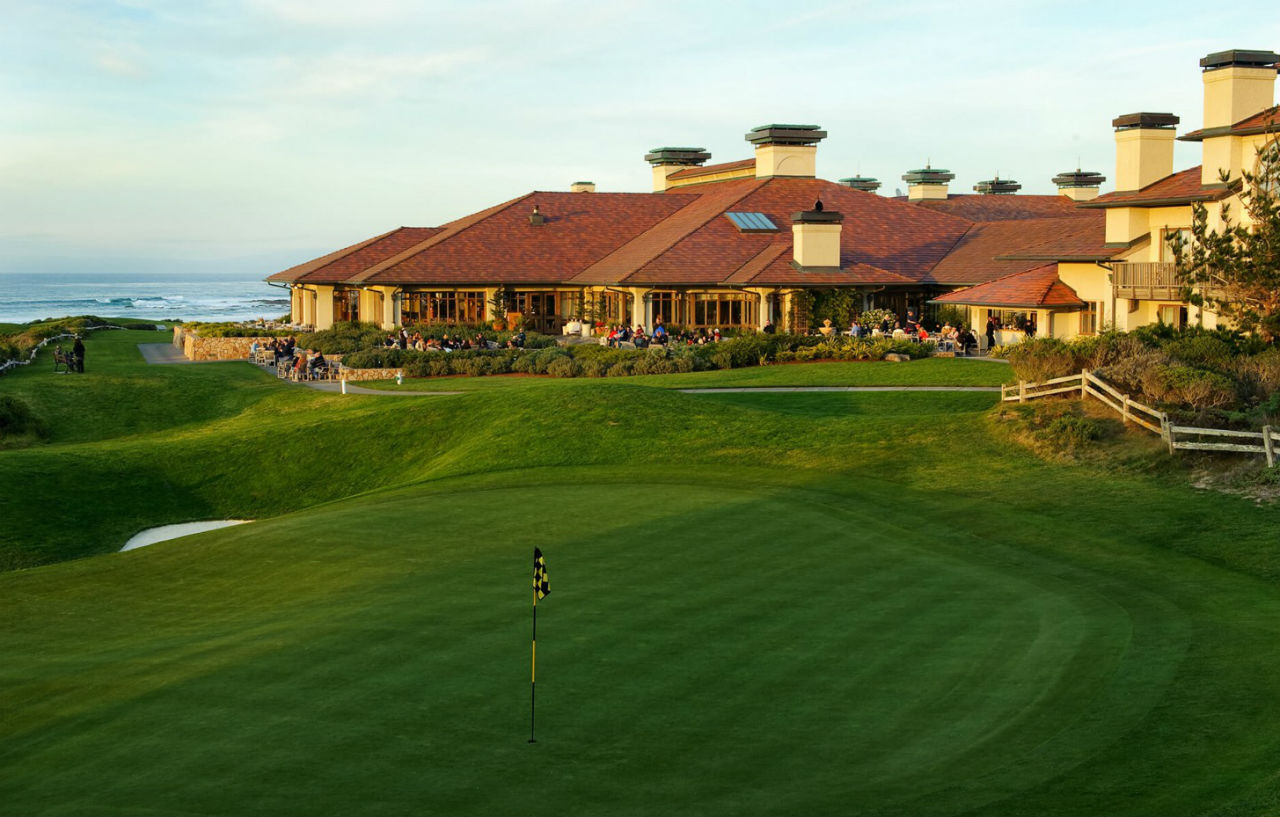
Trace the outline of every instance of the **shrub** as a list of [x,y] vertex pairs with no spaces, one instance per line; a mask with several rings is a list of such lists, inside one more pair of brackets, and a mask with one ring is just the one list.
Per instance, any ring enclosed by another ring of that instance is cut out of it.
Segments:
[[1189,405],[1199,410],[1222,408],[1232,405],[1236,399],[1235,384],[1228,378],[1218,373],[1202,369],[1178,366],[1164,366],[1155,370],[1155,376],[1148,379],[1148,386],[1162,390],[1157,399]]
[[1103,426],[1099,421],[1092,418],[1067,414],[1063,414],[1050,419],[1039,435],[1042,440],[1063,448],[1073,449],[1088,442],[1100,439],[1103,435]]
[[1045,337],[1031,339],[1006,348],[1003,352],[1018,379],[1037,382],[1068,375],[1079,371],[1074,350],[1063,341],[1056,338]]
[[13,396],[0,394],[0,439],[7,437],[28,434],[42,437],[46,435],[47,428],[44,422],[34,414],[27,403]]
[[553,360],[547,365],[546,370],[547,374],[557,377],[570,378],[581,376],[582,372],[582,365],[571,357],[566,355]]
[[607,377],[631,376],[634,372],[634,361],[625,359],[616,361],[609,366],[606,373]]

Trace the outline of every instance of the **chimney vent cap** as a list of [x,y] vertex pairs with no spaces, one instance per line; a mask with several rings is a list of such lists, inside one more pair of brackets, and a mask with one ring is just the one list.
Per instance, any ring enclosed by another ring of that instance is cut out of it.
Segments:
[[979,182],[972,187],[974,191],[984,195],[1005,195],[1014,193],[1023,186],[1015,180],[1001,179],[997,176],[991,180],[984,180]]
[[838,180],[841,185],[866,192],[873,192],[879,188],[881,184],[875,177],[867,177],[855,176],[840,179]]
[[1120,116],[1112,120],[1112,126],[1117,130],[1144,129],[1167,129],[1174,128],[1180,121],[1180,117],[1170,113],[1139,112]]
[[912,185],[921,184],[946,184],[955,178],[955,174],[946,169],[935,169],[927,165],[922,169],[917,169],[909,171],[900,178]]
[[703,147],[667,147],[654,148],[644,156],[645,160],[653,165],[687,165],[699,166],[712,157]]
[[1231,49],[1223,51],[1211,53],[1199,61],[1199,65],[1206,71],[1235,66],[1265,68],[1275,68],[1280,61],[1280,55],[1270,51],[1256,50]]
[[745,135],[745,140],[757,146],[770,145],[814,145],[827,137],[827,132],[820,129],[819,125],[791,124],[779,124],[775,123],[757,126]]
[[1083,188],[1100,187],[1102,183],[1106,181],[1106,177],[1097,172],[1083,171],[1078,168],[1074,171],[1064,172],[1053,177],[1052,182],[1059,188]]

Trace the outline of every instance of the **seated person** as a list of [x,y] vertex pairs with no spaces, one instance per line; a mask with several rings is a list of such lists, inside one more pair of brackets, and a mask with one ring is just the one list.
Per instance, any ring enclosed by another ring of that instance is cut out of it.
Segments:
[[314,379],[319,375],[324,373],[327,366],[327,362],[324,357],[322,352],[316,351],[311,357],[308,363],[310,371],[310,376]]

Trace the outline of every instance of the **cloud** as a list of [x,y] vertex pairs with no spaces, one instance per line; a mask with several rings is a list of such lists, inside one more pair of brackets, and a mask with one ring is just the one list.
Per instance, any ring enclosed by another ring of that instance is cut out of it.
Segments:
[[100,51],[94,61],[96,66],[107,73],[121,77],[138,78],[145,77],[149,73],[143,61],[135,54],[129,55],[118,49],[108,48]]

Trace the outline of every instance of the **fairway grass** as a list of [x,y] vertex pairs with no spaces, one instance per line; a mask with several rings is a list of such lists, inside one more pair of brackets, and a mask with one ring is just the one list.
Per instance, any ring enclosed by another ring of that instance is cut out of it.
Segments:
[[[1004,441],[986,415],[998,397],[982,393],[683,394],[638,382],[507,379],[507,388],[443,398],[330,396],[277,384],[246,365],[146,368],[127,359],[125,346],[97,388],[108,391],[191,377],[201,418],[105,416],[99,434],[55,428],[54,444],[0,453],[0,490],[19,523],[2,531],[10,559],[49,563],[0,575],[0,814],[1096,814],[1272,813],[1280,802],[1274,764],[1280,744],[1280,620],[1275,508],[1191,489],[1177,472],[1147,474],[1047,463]],[[237,515],[262,520],[117,554],[104,551],[131,527]],[[530,551],[546,553],[553,593],[538,606],[538,743],[528,744]],[[29,511],[35,497],[64,483],[84,492],[84,507],[71,515]],[[56,404],[61,386],[13,378],[0,386]]]

